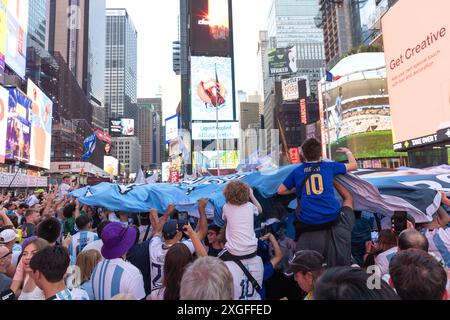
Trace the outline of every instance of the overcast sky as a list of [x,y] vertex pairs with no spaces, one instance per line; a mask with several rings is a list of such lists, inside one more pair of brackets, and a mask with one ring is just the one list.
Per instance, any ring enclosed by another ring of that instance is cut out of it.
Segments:
[[[107,0],[107,8],[126,8],[137,29],[138,35],[138,97],[151,97],[158,93],[159,86],[164,84],[173,74],[172,67],[172,42],[178,39],[178,28],[179,0],[165,0],[161,1],[153,0]],[[241,89],[250,94],[258,90],[258,76],[257,55],[259,31],[267,29],[267,10],[271,0],[233,0],[234,18],[235,56],[236,88]]]

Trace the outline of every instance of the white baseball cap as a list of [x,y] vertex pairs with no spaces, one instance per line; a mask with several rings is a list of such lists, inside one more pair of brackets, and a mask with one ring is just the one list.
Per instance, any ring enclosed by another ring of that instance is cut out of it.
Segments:
[[18,237],[17,233],[13,230],[12,229],[8,229],[6,230],[5,230],[0,233],[0,244],[6,244],[12,241],[15,241]]

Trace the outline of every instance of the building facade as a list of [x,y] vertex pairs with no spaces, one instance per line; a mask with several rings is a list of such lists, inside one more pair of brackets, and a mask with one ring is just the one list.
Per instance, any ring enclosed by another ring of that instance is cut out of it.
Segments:
[[105,97],[105,125],[111,119],[125,117],[137,120],[137,32],[130,17],[125,9],[106,9],[106,34]]
[[113,156],[119,160],[124,166],[127,174],[137,174],[141,168],[141,147],[138,137],[118,137],[113,139]]
[[138,113],[137,130],[142,149],[142,165],[146,171],[159,167],[161,163],[162,152],[161,145],[161,138],[162,118],[160,110],[161,110],[161,98],[150,98],[146,99],[138,99]]
[[341,56],[360,44],[362,39],[360,16],[359,1],[341,1],[319,0],[321,15],[318,16],[317,23],[319,25],[323,28],[323,34],[325,49],[325,59],[328,66],[333,66]]

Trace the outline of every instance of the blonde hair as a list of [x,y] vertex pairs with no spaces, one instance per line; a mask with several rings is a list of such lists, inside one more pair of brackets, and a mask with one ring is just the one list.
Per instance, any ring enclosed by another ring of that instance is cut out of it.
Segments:
[[226,201],[232,205],[240,206],[245,204],[249,202],[250,200],[250,187],[246,184],[238,180],[231,180],[226,186],[224,190],[224,195],[226,199]]
[[76,260],[76,264],[79,268],[81,273],[80,278],[81,276],[81,283],[83,283],[90,280],[92,274],[94,270],[97,265],[102,259],[102,257],[100,253],[96,250],[89,250],[87,251],[83,251],[78,255]]

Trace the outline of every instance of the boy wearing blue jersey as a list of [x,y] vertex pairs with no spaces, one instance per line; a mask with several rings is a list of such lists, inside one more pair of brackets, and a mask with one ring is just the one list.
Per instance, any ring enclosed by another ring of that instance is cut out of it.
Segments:
[[[279,188],[278,195],[291,195],[296,194],[299,205],[295,221],[297,245],[296,250],[313,250],[322,254],[325,258],[329,267],[351,265],[351,234],[355,221],[353,210],[353,200],[351,194],[341,184],[334,180],[337,175],[343,175],[348,172],[357,170],[357,162],[351,151],[346,148],[339,148],[337,152],[346,154],[349,161],[348,165],[334,162],[322,162],[322,144],[315,139],[308,139],[302,146],[302,155],[306,161],[292,172]],[[334,193],[335,187],[344,200],[342,208]]]
[[322,145],[315,139],[308,139],[302,146],[302,154],[306,162],[293,171],[285,180],[278,190],[278,194],[283,195],[287,195],[296,194],[300,204],[300,214],[296,216],[296,220],[305,226],[320,225],[326,224],[335,221],[340,214],[341,206],[335,196],[334,189],[334,178],[338,175],[344,175],[348,172],[357,170],[357,163],[351,151],[346,148],[339,148],[337,152],[346,154],[350,164],[344,164],[333,162],[321,162],[322,154]]

